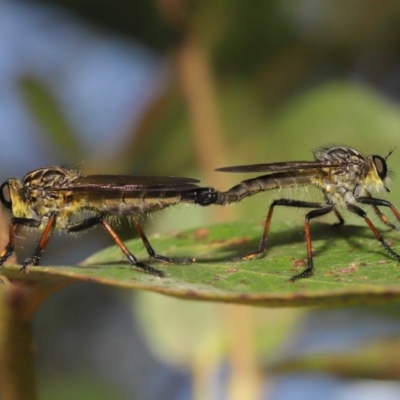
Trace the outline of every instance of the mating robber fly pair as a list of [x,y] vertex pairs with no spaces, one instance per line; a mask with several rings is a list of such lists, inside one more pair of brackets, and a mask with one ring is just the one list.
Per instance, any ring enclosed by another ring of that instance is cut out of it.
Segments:
[[269,190],[313,185],[321,190],[326,200],[322,203],[282,198],[274,200],[270,205],[259,246],[256,250],[235,259],[247,260],[262,256],[267,251],[267,239],[274,208],[280,206],[312,209],[305,215],[305,236],[307,255],[307,268],[290,278],[292,282],[312,275],[314,270],[310,228],[310,220],[334,211],[340,225],[345,222],[338,209],[347,210],[363,218],[376,237],[391,256],[400,261],[400,257],[383,238],[360,205],[369,205],[385,225],[394,228],[378,207],[389,207],[399,222],[400,214],[389,201],[372,197],[370,191],[390,191],[385,184],[388,176],[387,159],[391,152],[385,158],[378,155],[364,156],[356,150],[346,147],[329,147],[314,151],[315,161],[282,162],[228,167],[216,169],[225,172],[266,172],[267,174],[244,181],[223,193],[207,187],[199,187],[195,179],[179,177],[161,177],[106,175],[95,175],[83,176],[79,169],[68,169],[57,166],[37,169],[27,174],[22,181],[12,178],[4,182],[0,188],[0,200],[4,207],[11,210],[12,215],[9,233],[9,242],[0,254],[0,267],[14,251],[16,234],[21,227],[35,228],[42,232],[38,245],[32,257],[24,261],[19,272],[27,272],[29,266],[37,265],[55,229],[71,233],[83,231],[101,224],[125,255],[131,265],[144,272],[162,277],[165,273],[138,260],[128,249],[109,223],[113,217],[125,217],[130,218],[150,257],[165,262],[188,262],[189,260],[175,260],[156,253],[144,233],[141,222],[142,215],[180,203],[192,203],[206,206],[211,204],[224,205],[241,201],[245,197]]

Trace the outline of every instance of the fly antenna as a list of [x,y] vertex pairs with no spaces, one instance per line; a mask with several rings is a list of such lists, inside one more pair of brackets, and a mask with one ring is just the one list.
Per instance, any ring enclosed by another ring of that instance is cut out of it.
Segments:
[[388,153],[384,158],[385,162],[387,160],[390,155],[394,152],[395,148],[395,146],[393,149],[388,152]]

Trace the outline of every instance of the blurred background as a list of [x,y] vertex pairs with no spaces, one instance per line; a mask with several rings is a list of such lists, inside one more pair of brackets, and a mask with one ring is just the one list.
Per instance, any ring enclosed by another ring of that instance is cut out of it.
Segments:
[[[311,159],[314,148],[333,143],[354,147],[365,154],[385,155],[400,143],[400,3],[396,1],[360,0],[275,0],[252,2],[235,0],[199,1],[167,0],[29,1],[0,1],[0,168],[2,180],[23,175],[34,168],[54,164],[82,166],[84,173],[179,175],[201,179],[203,184],[225,190],[243,177],[213,172],[216,167],[239,164]],[[40,399],[273,399],[319,399],[322,391],[327,399],[390,398],[400,397],[399,364],[395,357],[400,329],[397,306],[341,310],[256,309],[249,307],[185,302],[154,294],[129,292],[79,283],[51,297],[36,314],[34,324]],[[243,218],[263,221],[272,194],[264,194],[228,208],[180,207],[160,213],[147,222],[147,232],[163,233]],[[42,264],[75,264],[111,242],[105,233],[96,230],[78,240],[61,235],[53,238]],[[302,231],[303,211],[277,210],[277,218],[296,218]],[[388,160],[391,170],[400,171],[398,148]],[[400,205],[395,173],[389,201]],[[33,248],[33,240],[21,240],[20,259]]]

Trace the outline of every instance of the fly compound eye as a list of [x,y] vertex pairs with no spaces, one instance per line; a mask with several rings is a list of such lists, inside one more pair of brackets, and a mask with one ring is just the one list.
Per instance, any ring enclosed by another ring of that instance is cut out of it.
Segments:
[[385,159],[380,156],[374,155],[373,157],[372,155],[372,160],[378,174],[382,181],[386,178],[388,172],[387,165]]
[[11,209],[12,204],[11,199],[9,187],[8,183],[7,181],[3,183],[0,188],[0,200],[3,205],[8,208]]

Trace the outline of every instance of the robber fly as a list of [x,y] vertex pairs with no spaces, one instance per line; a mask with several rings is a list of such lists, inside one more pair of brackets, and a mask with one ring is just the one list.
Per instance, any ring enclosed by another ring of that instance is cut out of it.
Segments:
[[35,228],[42,232],[38,245],[32,257],[25,260],[20,271],[27,273],[29,266],[38,264],[47,245],[54,229],[72,233],[83,231],[98,225],[102,225],[125,255],[131,265],[144,272],[162,277],[165,273],[137,260],[137,259],[128,249],[111,226],[109,221],[116,217],[128,217],[141,238],[150,257],[164,262],[177,262],[170,258],[156,253],[145,236],[141,222],[142,216],[150,212],[163,209],[181,202],[196,203],[198,195],[202,194],[202,204],[207,203],[207,193],[212,193],[214,189],[198,187],[195,179],[179,177],[160,177],[112,175],[96,175],[82,176],[80,169],[69,169],[55,166],[35,170],[25,175],[22,182],[14,178],[6,180],[0,187],[0,200],[4,207],[11,210],[12,216],[9,231],[9,242],[0,254],[0,267],[14,251],[16,234],[21,227]]
[[400,215],[397,209],[388,201],[372,197],[370,190],[390,192],[386,185],[388,175],[387,160],[392,151],[385,158],[378,155],[363,156],[360,152],[348,147],[326,147],[314,152],[315,161],[304,161],[284,162],[226,167],[216,170],[226,172],[268,172],[268,174],[244,181],[225,192],[216,192],[207,194],[204,198],[205,204],[211,198],[213,203],[223,205],[238,202],[247,197],[268,190],[314,185],[322,191],[326,200],[322,203],[296,200],[285,198],[274,200],[271,204],[265,221],[263,234],[258,249],[243,256],[238,259],[250,259],[258,257],[264,254],[266,250],[267,239],[273,212],[275,206],[308,208],[313,209],[305,215],[305,237],[307,253],[307,267],[300,273],[291,277],[290,281],[294,281],[311,276],[314,271],[310,229],[310,220],[332,212],[337,216],[339,225],[343,224],[344,220],[338,209],[345,209],[363,218],[376,237],[390,255],[400,262],[400,255],[395,252],[383,238],[365,212],[358,204],[372,206],[374,211],[383,223],[392,228],[395,228],[382,213],[378,207],[389,207],[399,222]]

